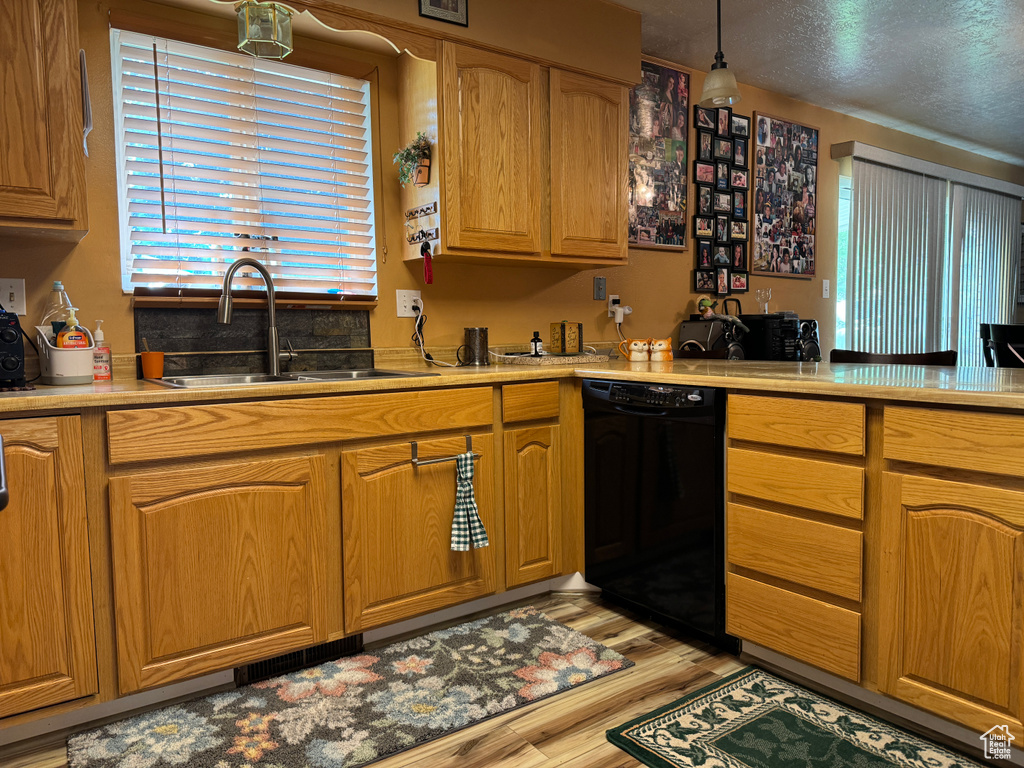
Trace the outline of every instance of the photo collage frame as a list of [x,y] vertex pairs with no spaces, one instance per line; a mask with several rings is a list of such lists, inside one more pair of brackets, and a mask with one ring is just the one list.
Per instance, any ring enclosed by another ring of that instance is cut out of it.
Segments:
[[695,290],[721,296],[749,291],[750,248],[749,212],[751,117],[734,113],[731,108],[705,108],[695,104],[693,118],[697,137],[693,171],[696,195],[693,230],[696,246]]
[[642,61],[642,79],[629,93],[628,238],[630,247],[676,250],[687,250],[688,134],[689,96],[689,74],[647,61]]

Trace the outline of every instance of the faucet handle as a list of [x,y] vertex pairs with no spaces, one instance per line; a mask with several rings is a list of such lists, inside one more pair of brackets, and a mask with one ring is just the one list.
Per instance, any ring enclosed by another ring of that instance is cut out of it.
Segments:
[[284,341],[289,351],[280,351],[278,354],[279,360],[284,361],[291,361],[295,359],[299,356],[295,351],[292,344],[289,339],[285,338]]

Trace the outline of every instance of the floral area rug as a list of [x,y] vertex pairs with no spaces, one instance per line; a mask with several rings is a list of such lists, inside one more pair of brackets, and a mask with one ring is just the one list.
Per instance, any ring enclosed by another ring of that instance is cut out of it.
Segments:
[[747,668],[666,706],[607,732],[608,740],[650,767],[662,768],[848,768],[980,768],[979,764],[877,719],[754,668]]
[[75,735],[67,740],[70,768],[160,768],[171,765],[192,768],[348,768],[367,764],[488,718],[632,666],[627,658],[528,606],[259,683],[152,712]]

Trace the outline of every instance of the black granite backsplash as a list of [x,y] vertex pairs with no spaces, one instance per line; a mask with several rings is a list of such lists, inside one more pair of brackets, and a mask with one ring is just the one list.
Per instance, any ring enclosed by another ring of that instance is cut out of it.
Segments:
[[[267,311],[259,309],[234,309],[231,325],[217,324],[215,309],[137,307],[134,311],[136,352],[143,351],[143,337],[147,340],[150,350],[165,352],[164,376],[263,372],[267,370]],[[298,354],[296,360],[281,363],[284,371],[373,368],[373,354],[370,350],[369,312],[365,310],[282,309],[277,311],[277,322],[282,351],[287,349],[288,340]]]

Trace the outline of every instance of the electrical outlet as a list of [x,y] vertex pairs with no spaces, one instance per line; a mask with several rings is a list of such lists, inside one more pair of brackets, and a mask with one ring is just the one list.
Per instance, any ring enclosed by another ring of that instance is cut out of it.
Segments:
[[822,282],[822,298],[826,299],[830,298],[830,281],[825,278]]
[[401,318],[406,317],[410,318],[415,317],[417,313],[413,310],[414,303],[421,308],[421,292],[417,290],[396,290],[397,317]]
[[27,315],[25,283],[25,279],[18,279],[0,278],[0,304],[8,311],[23,316]]
[[606,278],[599,276],[594,277],[593,299],[597,301],[603,301],[606,297]]
[[619,295],[612,294],[608,296],[608,317],[614,317],[614,308],[620,304],[620,299]]

